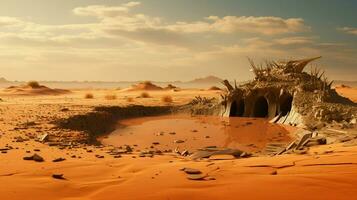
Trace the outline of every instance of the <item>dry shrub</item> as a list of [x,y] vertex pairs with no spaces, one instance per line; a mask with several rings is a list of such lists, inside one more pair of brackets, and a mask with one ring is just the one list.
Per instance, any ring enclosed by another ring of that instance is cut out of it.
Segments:
[[40,84],[36,81],[30,81],[27,83],[27,87],[28,86],[32,88],[40,88]]
[[117,96],[114,94],[107,94],[105,97],[106,100],[113,100],[117,99]]
[[143,83],[147,85],[152,85],[152,82],[150,81],[144,81]]
[[167,103],[172,103],[173,102],[173,98],[169,95],[166,95],[162,97],[161,100],[162,102]]
[[142,92],[140,95],[141,98],[149,98],[150,97],[149,93],[145,92]]
[[87,99],[93,99],[94,97],[95,96],[91,93],[86,93],[88,94],[85,94],[84,98]]
[[134,102],[134,99],[131,97],[127,97],[126,100],[128,102]]

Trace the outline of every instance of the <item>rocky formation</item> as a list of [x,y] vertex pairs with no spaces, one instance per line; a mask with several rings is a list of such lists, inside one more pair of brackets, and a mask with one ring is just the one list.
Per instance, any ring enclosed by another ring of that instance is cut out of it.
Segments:
[[190,103],[191,114],[209,114],[225,116],[253,117],[268,118],[271,122],[303,127],[313,130],[321,128],[321,124],[328,122],[336,122],[345,124],[351,123],[357,118],[357,108],[355,103],[350,100],[339,95],[332,86],[333,81],[329,81],[322,70],[313,67],[309,73],[303,71],[307,64],[321,57],[317,57],[307,59],[282,62],[271,61],[259,66],[250,60],[251,67],[255,77],[253,80],[241,85],[233,84],[226,80],[222,81],[226,88],[226,93],[221,96],[222,100],[197,97]]

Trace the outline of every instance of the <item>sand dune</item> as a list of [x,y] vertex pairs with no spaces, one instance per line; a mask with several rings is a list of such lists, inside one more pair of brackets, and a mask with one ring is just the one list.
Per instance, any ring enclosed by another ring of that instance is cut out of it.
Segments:
[[357,88],[352,88],[348,86],[340,86],[335,88],[337,92],[341,95],[346,97],[357,103]]
[[34,83],[34,84],[29,83],[25,85],[15,86],[11,86],[3,90],[6,94],[17,95],[57,95],[66,94],[70,93],[70,90],[58,89],[54,89],[47,87],[43,85],[39,85],[38,83]]
[[121,90],[123,91],[158,91],[163,90],[163,88],[154,84],[149,81],[144,81],[146,82],[142,82],[135,85],[133,85],[129,88]]

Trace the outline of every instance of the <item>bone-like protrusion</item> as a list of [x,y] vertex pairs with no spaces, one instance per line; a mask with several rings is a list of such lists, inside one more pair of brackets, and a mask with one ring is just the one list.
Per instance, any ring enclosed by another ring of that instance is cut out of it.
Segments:
[[287,65],[292,65],[292,68],[293,66],[295,72],[301,73],[303,71],[307,64],[311,62],[320,58],[322,57],[320,56],[312,58],[311,58],[299,60],[291,61],[288,62]]
[[224,85],[227,87],[228,91],[233,91],[234,89],[232,85],[230,84],[228,80],[223,80],[222,83]]

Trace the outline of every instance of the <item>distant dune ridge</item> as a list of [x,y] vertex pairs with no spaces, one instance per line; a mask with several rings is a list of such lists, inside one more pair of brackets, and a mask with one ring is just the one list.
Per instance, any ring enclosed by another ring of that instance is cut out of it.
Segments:
[[[134,84],[136,88],[141,90],[145,89],[149,89],[153,85],[148,84],[144,85],[145,81],[123,81],[119,80],[117,81],[39,81],[44,85],[51,88],[76,89],[101,88],[105,88],[109,89],[116,88],[132,88],[128,90],[132,90],[134,88],[133,86]],[[151,81],[152,84],[160,87],[165,90],[179,90],[183,88],[207,88],[213,86],[221,86],[222,79],[215,76],[208,76],[206,77],[198,78],[193,80],[187,81]],[[0,78],[0,88],[6,88],[10,86],[18,86],[28,84],[24,81],[10,81],[5,78]],[[161,88],[154,87],[150,89],[154,89],[159,89]],[[140,89],[140,87],[145,87],[143,88]]]
[[6,83],[11,82],[9,81],[3,77],[0,77],[0,83]]
[[70,90],[58,89],[53,89],[39,84],[39,83],[35,81],[31,81],[24,85],[15,86],[11,86],[3,90],[6,92],[6,93],[16,95],[57,95],[66,94],[71,92]]
[[188,83],[197,84],[207,84],[209,83],[214,84],[218,84],[219,82],[219,84],[224,80],[222,79],[212,75],[210,76],[205,77],[201,78],[198,78],[188,82]]
[[163,88],[152,83],[153,82],[147,81],[143,81],[145,82],[141,82],[137,84],[133,84],[130,88],[124,89],[124,91],[137,91],[146,90],[144,91],[151,90],[163,90]]
[[164,88],[157,85],[149,81],[145,81],[137,84],[133,84],[131,87],[121,90],[124,91],[153,91],[170,90],[175,90],[179,89],[178,87],[173,85],[174,84],[169,84],[165,87]]

